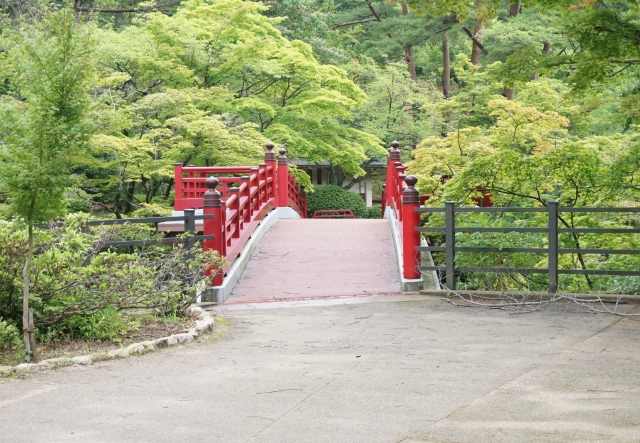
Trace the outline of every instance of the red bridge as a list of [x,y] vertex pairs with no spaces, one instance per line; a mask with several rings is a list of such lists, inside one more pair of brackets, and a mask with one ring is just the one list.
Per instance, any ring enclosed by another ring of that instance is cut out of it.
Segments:
[[[213,287],[203,295],[203,301],[240,302],[324,297],[360,296],[416,290],[422,287],[422,279],[417,267],[420,263],[420,252],[415,250],[420,244],[420,233],[413,229],[419,225],[419,214],[413,210],[420,204],[415,177],[405,177],[397,142],[393,142],[389,153],[386,188],[383,197],[384,220],[307,219],[306,192],[290,174],[285,149],[280,149],[277,159],[271,143],[267,144],[264,163],[256,166],[204,167],[175,165],[176,211],[195,209],[212,216],[195,229],[214,238],[205,242],[204,248],[216,250],[229,261],[227,267],[213,279]],[[166,231],[181,231],[182,227],[163,223],[159,229]]]

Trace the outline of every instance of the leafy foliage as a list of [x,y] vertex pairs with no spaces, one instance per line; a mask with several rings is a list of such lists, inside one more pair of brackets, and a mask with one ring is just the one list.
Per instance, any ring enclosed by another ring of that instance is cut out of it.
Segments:
[[329,185],[316,187],[313,193],[308,194],[308,210],[311,216],[315,211],[322,210],[351,210],[357,218],[364,218],[368,215],[368,210],[362,198],[358,195],[339,186]]
[[[107,241],[117,241],[134,236],[148,238],[153,232],[146,228],[125,225],[121,227],[113,226],[87,229],[84,224],[85,216],[72,215],[60,226],[37,232],[36,243],[39,252],[34,258],[34,264],[31,269],[31,290],[36,326],[43,328],[63,322],[70,324],[67,318],[92,317],[85,321],[76,319],[71,322],[81,335],[83,322],[92,327],[93,338],[100,338],[95,331],[100,329],[99,324],[108,325],[111,312],[134,310],[156,310],[160,312],[182,311],[195,300],[195,287],[205,279],[205,270],[209,268],[218,269],[225,263],[214,251],[205,251],[196,245],[190,252],[183,246],[170,247],[160,246],[124,252],[111,249],[101,250]],[[21,317],[22,307],[18,300],[22,290],[22,281],[18,270],[22,268],[25,256],[19,252],[27,248],[27,236],[18,223],[1,222],[0,227],[0,273],[3,277],[3,285],[0,291],[0,316],[13,321]]]

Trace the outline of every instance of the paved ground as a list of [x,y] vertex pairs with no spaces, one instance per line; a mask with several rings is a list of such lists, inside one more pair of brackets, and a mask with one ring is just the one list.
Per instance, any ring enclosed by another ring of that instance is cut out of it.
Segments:
[[310,297],[364,295],[398,292],[400,287],[396,261],[388,220],[293,219],[289,220],[284,219],[274,225],[257,247],[231,297],[229,302],[243,302],[267,299],[271,300]]
[[640,442],[640,320],[582,313],[574,307],[556,307],[532,314],[512,316],[500,311],[458,308],[434,298],[391,296],[375,298],[337,299],[320,301],[221,306],[218,315],[229,319],[226,331],[217,339],[126,360],[100,363],[88,368],[73,368],[0,383],[0,442],[160,442],[283,443],[552,442]]

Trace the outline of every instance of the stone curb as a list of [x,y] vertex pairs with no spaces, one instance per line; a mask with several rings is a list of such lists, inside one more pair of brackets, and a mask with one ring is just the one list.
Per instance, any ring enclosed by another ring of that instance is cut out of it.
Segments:
[[[197,337],[205,334],[213,330],[214,320],[208,312],[199,307],[193,306],[190,309],[190,313],[196,316],[196,320],[195,325],[186,332],[156,339],[132,344],[125,348],[117,349],[110,351],[106,354],[107,359],[116,359],[142,355],[163,348],[191,342]],[[95,361],[104,360],[104,357],[99,355],[87,355],[70,358],[54,358],[41,361],[37,363],[23,363],[16,366],[0,366],[0,378],[18,375],[24,375],[52,369],[56,369],[68,366],[79,365],[90,365]]]

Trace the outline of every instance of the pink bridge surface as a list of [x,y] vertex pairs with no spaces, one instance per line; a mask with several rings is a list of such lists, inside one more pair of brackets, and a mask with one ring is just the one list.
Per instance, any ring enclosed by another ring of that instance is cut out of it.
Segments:
[[400,284],[389,224],[387,220],[286,219],[278,221],[265,236],[256,249],[228,302],[254,302],[306,298],[352,296],[395,293],[400,292]]

